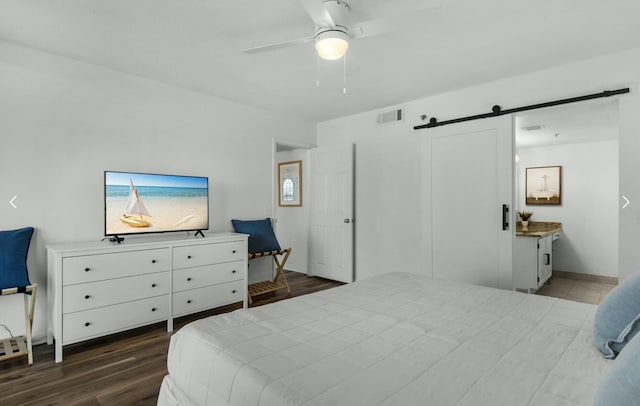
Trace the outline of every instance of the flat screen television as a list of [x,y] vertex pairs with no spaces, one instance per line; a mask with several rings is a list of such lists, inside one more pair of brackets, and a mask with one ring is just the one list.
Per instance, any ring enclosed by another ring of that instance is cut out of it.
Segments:
[[125,172],[104,171],[104,180],[105,236],[118,236],[132,234],[209,230],[208,177],[202,177]]

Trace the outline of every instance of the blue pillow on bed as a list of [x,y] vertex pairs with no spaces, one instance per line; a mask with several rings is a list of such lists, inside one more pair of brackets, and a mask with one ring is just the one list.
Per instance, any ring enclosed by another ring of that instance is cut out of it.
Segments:
[[640,335],[638,335],[628,343],[620,353],[610,370],[605,376],[598,386],[595,396],[593,406],[622,406],[637,405],[640,398]]
[[29,280],[26,262],[31,238],[34,230],[31,226],[15,230],[0,231],[0,289],[19,287],[24,287],[31,284]]
[[277,251],[281,249],[273,231],[270,217],[263,220],[231,220],[234,230],[239,233],[249,234],[248,243],[248,253],[259,253],[271,251]]
[[595,318],[594,327],[594,342],[606,358],[614,358],[636,334],[640,329],[640,273],[629,278],[612,290],[599,305]]

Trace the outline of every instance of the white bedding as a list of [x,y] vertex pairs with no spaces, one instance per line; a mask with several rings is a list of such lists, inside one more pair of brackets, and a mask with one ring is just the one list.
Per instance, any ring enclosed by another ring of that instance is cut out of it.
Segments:
[[160,392],[158,405],[432,405],[436,406],[457,405],[564,405],[591,405],[595,388],[613,362],[604,359],[591,340],[593,319],[597,306],[558,299],[432,279],[405,273],[392,273],[332,289],[247,310],[241,310],[197,321],[187,325],[172,337],[168,357],[168,371]]

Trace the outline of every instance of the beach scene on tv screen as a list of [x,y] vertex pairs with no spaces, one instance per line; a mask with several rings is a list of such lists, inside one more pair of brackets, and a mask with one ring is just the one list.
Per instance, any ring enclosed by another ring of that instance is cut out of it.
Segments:
[[203,230],[208,229],[208,180],[204,177],[197,177],[116,172],[105,172],[105,231],[107,235],[152,232],[159,232],[189,230]]

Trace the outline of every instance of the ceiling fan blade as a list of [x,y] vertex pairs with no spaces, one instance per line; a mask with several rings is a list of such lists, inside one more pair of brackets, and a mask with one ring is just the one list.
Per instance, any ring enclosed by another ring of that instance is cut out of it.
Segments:
[[351,26],[349,30],[349,35],[354,38],[360,38],[382,34],[390,32],[433,24],[440,20],[441,10],[441,6],[434,6],[420,9],[410,13],[395,15],[387,17],[359,22]]
[[315,40],[315,37],[311,36],[313,37],[309,37],[292,40],[285,41],[266,45],[261,46],[242,50],[243,53],[249,54],[253,54],[263,52],[270,51],[283,48],[295,46],[302,45]]
[[363,21],[349,28],[349,35],[353,38],[361,38],[385,33],[393,31],[398,29],[397,25],[391,22],[386,19],[374,19],[376,20]]
[[317,26],[336,26],[331,16],[325,7],[323,0],[301,0],[301,2],[308,14]]

